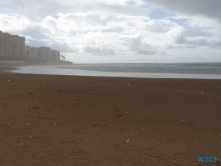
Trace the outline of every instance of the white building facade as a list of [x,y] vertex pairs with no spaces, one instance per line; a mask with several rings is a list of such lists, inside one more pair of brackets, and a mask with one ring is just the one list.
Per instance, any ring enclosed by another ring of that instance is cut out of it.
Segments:
[[26,58],[29,59],[35,60],[39,59],[39,48],[35,47],[26,46],[25,48]]
[[20,49],[20,39],[18,35],[11,35],[9,36],[10,40],[10,44],[11,48],[10,56],[17,57],[21,56],[20,53],[21,52]]
[[43,47],[45,46],[38,47],[34,47],[26,46],[25,49],[27,59],[33,59],[38,60],[36,59],[43,60],[48,60],[59,61],[60,59],[60,52],[56,50],[51,50],[51,48],[49,47]]
[[56,50],[52,50],[51,53],[51,57],[52,59],[57,61],[60,60],[60,52]]
[[4,33],[0,31],[0,56],[5,57],[24,57],[25,55],[25,38],[17,35],[12,35],[8,33]]
[[42,46],[39,48],[39,58],[42,60],[50,60],[51,58],[51,48]]
[[20,37],[20,55],[23,57],[25,57],[25,37]]
[[4,57],[9,57],[11,54],[11,49],[10,38],[10,34],[8,33],[3,33],[3,53]]

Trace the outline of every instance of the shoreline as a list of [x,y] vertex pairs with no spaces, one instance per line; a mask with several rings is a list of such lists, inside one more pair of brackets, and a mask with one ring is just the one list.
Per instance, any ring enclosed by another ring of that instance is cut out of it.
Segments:
[[221,158],[221,123],[220,119],[221,115],[221,80],[199,80],[177,79],[155,79],[96,77],[44,75],[19,74],[0,72],[1,105],[0,116],[0,145],[1,149],[0,162],[10,166],[25,165],[130,165],[200,165],[196,157],[203,156],[215,156],[219,159],[216,164],[219,165]]
[[149,66],[144,66],[141,63],[141,67],[136,65],[129,65],[125,64],[121,67],[119,67],[119,64],[101,64],[101,66],[84,64],[72,64],[71,66],[69,62],[46,62],[48,61],[41,62],[37,61],[37,62],[31,61],[33,62],[11,62],[4,64],[0,62],[0,69],[8,70],[7,72],[11,73],[26,74],[49,75],[62,75],[73,76],[96,77],[119,78],[131,78],[164,79],[189,79],[198,80],[196,79],[203,80],[221,80],[221,74],[219,74],[219,69],[215,69],[220,66],[207,65],[208,70],[201,70],[201,66],[196,68],[190,67],[190,72],[189,69],[189,64],[183,64],[180,68],[176,65],[174,66],[170,66],[167,70],[168,64],[157,65],[153,64]]
[[220,74],[216,74],[190,73],[169,73],[161,72],[163,73],[151,72],[136,72],[116,71],[107,71],[83,69],[77,69],[76,67],[70,68],[69,64],[67,67],[63,65],[48,65],[40,66],[42,65],[37,65],[35,66],[27,66],[19,67],[10,73],[25,74],[48,75],[60,75],[75,76],[96,77],[118,78],[137,78],[158,79],[200,79],[205,80],[203,79],[210,80],[221,80],[221,76]]

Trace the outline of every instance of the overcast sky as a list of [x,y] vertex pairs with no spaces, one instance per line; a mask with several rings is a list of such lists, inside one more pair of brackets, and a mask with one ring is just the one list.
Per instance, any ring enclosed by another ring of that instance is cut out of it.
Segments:
[[136,62],[144,63],[157,62],[204,62],[208,61],[213,62],[221,61],[221,0],[120,0],[92,0],[0,0],[0,31],[7,32],[20,35],[26,37],[26,45],[33,46],[48,46],[61,52],[67,59],[76,63],[96,63],[101,62],[106,63],[111,62],[120,63],[127,62],[131,63]]

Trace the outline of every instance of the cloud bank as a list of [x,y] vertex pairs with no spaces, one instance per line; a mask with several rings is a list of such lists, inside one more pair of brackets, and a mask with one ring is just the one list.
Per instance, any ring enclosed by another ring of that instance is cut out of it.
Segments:
[[221,1],[219,0],[196,0],[144,0],[145,2],[154,4],[159,6],[165,9],[176,12],[181,13],[179,14],[184,14],[192,16],[197,16],[199,15],[207,17],[213,19],[217,19],[215,20],[221,21]]
[[92,1],[88,0],[77,0],[73,1],[69,0],[43,0],[4,0],[0,2],[0,30],[14,34],[22,35],[26,37],[26,44],[32,46],[49,46],[52,48],[60,50],[69,60],[82,63],[113,62],[154,62],[157,60],[159,62],[194,61],[220,61],[221,48],[221,22],[220,24],[221,13],[219,9],[221,2],[217,0],[212,1],[204,0],[200,1],[180,0],[125,0],[119,1],[115,0],[111,1],[107,0],[96,0]]

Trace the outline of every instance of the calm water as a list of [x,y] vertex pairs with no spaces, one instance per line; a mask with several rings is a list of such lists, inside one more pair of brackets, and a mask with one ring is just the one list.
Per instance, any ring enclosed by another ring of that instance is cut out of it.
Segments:
[[150,78],[179,78],[202,79],[221,79],[221,63],[188,63],[166,64],[150,64],[144,63],[146,64],[83,64],[63,65],[59,65],[37,66],[31,66],[21,67],[13,71],[13,72],[17,73],[38,74],[63,75],[88,76],[114,77],[127,77]]

